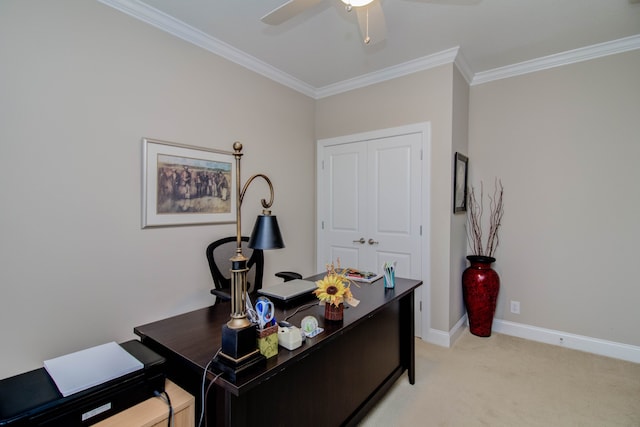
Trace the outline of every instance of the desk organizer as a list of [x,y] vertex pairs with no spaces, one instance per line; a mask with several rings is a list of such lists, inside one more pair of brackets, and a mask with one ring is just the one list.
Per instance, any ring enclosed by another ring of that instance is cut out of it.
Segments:
[[262,330],[258,330],[258,336],[257,341],[259,350],[261,354],[268,358],[278,355],[278,324],[269,327]]

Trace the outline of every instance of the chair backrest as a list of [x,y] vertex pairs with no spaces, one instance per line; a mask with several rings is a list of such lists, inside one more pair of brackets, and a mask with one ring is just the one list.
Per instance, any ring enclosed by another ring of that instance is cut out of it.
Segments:
[[[224,238],[213,242],[209,244],[206,250],[206,255],[210,268],[214,283],[216,289],[229,292],[231,284],[230,273],[231,263],[230,259],[235,255],[237,244],[235,236]],[[264,256],[262,250],[252,249],[247,246],[249,237],[242,236],[242,252],[244,256],[248,258],[247,267],[249,270],[247,273],[247,291],[250,293],[254,292],[262,287],[262,283],[264,267]]]

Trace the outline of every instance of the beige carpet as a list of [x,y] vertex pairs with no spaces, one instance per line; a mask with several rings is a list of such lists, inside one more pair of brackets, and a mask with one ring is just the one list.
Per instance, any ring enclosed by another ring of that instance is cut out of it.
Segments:
[[640,365],[495,333],[490,338],[481,338],[471,335],[467,330],[451,348],[444,348],[416,340],[416,384],[411,387],[405,374],[396,383],[384,399],[370,413],[360,425],[367,427],[380,426],[524,426],[617,426],[640,427]]

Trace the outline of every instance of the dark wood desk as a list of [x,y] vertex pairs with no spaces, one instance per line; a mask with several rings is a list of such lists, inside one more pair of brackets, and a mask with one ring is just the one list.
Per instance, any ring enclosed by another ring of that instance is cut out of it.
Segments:
[[[407,370],[410,383],[415,383],[414,302],[414,291],[422,281],[397,278],[396,289],[386,290],[383,286],[383,280],[353,288],[354,296],[362,302],[356,307],[345,307],[343,322],[324,322],[324,308],[316,305],[297,313],[288,320],[293,324],[299,326],[303,316],[314,315],[325,331],[316,337],[309,339],[298,349],[291,351],[280,347],[278,355],[267,360],[267,364],[233,383],[219,376],[207,397],[207,411],[209,425],[247,426],[285,426],[316,425],[320,426],[355,425],[383,396],[398,378]],[[230,305],[226,302],[134,328],[143,343],[166,358],[169,378],[194,395],[197,401],[196,418],[199,419],[203,371],[221,345],[221,326],[229,319]],[[276,317],[281,320],[294,313],[297,306],[283,310],[276,310]],[[207,381],[213,380],[216,373],[208,372]],[[315,281],[321,275],[310,278]]]

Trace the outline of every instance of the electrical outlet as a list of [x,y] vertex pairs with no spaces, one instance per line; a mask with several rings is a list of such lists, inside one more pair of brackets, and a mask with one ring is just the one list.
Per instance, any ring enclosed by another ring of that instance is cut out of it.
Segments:
[[520,314],[520,302],[518,301],[512,301],[514,300],[510,301],[510,309],[511,313],[516,314]]

